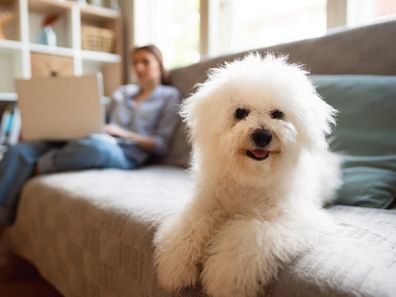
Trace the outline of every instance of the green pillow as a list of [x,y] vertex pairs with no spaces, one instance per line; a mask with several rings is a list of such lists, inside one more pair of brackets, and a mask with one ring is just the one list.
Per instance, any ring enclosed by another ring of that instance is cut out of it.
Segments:
[[338,193],[336,203],[341,204],[368,207],[385,208],[391,205],[396,195],[396,77],[392,76],[357,75],[312,75],[313,82],[323,99],[338,110],[337,125],[329,139],[331,150],[343,155],[342,171],[344,183]]

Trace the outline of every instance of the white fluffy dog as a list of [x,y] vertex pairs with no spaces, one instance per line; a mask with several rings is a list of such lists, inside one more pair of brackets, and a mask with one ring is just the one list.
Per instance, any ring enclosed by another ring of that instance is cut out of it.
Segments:
[[319,236],[333,227],[332,222],[320,208],[323,201],[330,200],[335,190],[341,184],[338,158],[329,152],[325,136],[330,132],[334,119],[335,110],[321,99],[304,71],[299,66],[287,64],[285,58],[277,58],[269,54],[264,58],[256,54],[250,54],[242,60],[238,60],[211,71],[208,80],[183,104],[182,113],[190,129],[190,135],[193,146],[193,169],[196,176],[195,196],[183,212],[165,220],[155,235],[156,261],[160,285],[167,290],[174,291],[201,282],[206,292],[212,297],[253,297],[275,276],[282,264],[291,260],[299,253],[315,244]]

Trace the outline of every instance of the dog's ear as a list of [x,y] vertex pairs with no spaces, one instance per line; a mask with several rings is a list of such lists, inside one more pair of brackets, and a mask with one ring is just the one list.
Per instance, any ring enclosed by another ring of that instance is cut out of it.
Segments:
[[310,142],[311,149],[325,148],[329,147],[326,138],[326,136],[330,134],[335,123],[335,117],[338,111],[328,104],[315,92],[311,95],[310,102],[311,102],[310,107],[311,107],[310,114],[311,121],[309,121],[305,124],[309,125],[308,130]]
[[196,93],[185,99],[182,103],[181,108],[179,113],[185,123],[187,124],[188,128],[192,129],[192,128],[196,126],[197,119],[197,115],[198,111],[197,110],[198,106],[198,102],[200,98],[200,97],[199,93]]
[[197,135],[199,127],[198,128],[199,118],[206,113],[202,113],[202,102],[204,99],[204,97],[200,91],[197,92],[184,100],[181,106],[180,112],[179,113],[183,120],[186,124],[188,128],[188,132],[189,139],[191,143],[197,143]]
[[221,131],[221,129],[217,127],[222,124],[222,121],[214,121],[214,118],[217,116],[222,105],[222,100],[216,100],[215,91],[206,87],[201,87],[196,93],[184,100],[181,106],[180,114],[187,126],[189,131],[189,139],[193,144],[198,145],[205,143],[212,142],[214,136],[216,131]]
[[330,134],[332,130],[332,129],[336,122],[335,117],[337,113],[337,110],[323,100],[320,96],[320,95],[315,92],[312,99],[315,100],[315,104],[313,105],[314,109],[314,114],[316,115],[317,119],[318,127],[322,132],[325,136]]

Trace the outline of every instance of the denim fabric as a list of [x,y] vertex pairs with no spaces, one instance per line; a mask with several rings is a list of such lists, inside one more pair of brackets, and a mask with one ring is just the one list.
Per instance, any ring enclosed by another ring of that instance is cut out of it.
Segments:
[[21,143],[11,146],[0,163],[0,223],[5,224],[12,223],[15,217],[16,210],[21,190],[25,182],[32,176],[36,163],[40,173],[47,173],[78,170],[107,168],[132,169],[136,168],[135,162],[126,158],[123,151],[113,138],[107,135],[101,135],[97,134],[85,138],[62,143],[58,142],[29,142]]

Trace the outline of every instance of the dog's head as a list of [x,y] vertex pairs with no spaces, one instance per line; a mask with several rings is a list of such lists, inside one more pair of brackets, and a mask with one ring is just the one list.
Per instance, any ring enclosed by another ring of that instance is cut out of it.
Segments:
[[298,159],[301,150],[316,151],[326,149],[327,145],[325,137],[331,130],[330,125],[335,122],[333,117],[335,110],[321,99],[304,71],[299,66],[287,64],[285,57],[277,58],[269,54],[264,58],[256,54],[250,54],[244,58],[211,70],[207,81],[198,87],[198,91],[184,102],[181,113],[190,129],[190,137],[193,145],[196,161],[203,163],[198,166],[216,166],[228,174],[234,175],[239,180],[242,175],[251,180],[252,176],[262,179],[263,175],[273,175],[282,170],[290,170]]

